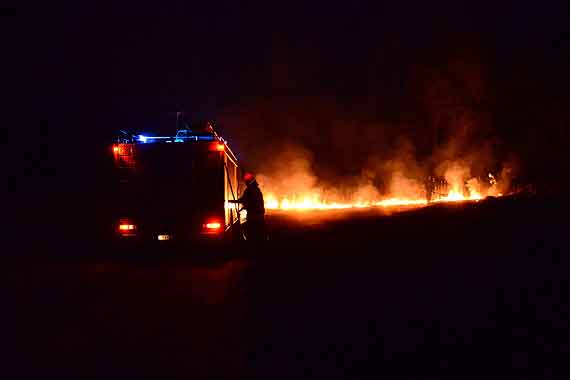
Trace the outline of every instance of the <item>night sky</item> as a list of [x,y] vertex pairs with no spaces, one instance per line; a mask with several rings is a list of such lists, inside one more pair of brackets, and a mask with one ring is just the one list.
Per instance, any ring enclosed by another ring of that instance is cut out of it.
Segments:
[[[108,61],[110,65],[113,105],[122,109],[133,107],[140,103],[167,106],[177,105],[216,113],[220,108],[254,98],[268,96],[333,96],[348,100],[361,96],[384,97],[388,96],[405,97],[409,70],[412,65],[443,65],[456,54],[479,61],[489,67],[491,77],[498,86],[517,79],[518,75],[535,82],[558,81],[565,70],[562,59],[567,47],[567,33],[568,5],[563,2],[529,3],[506,1],[498,5],[463,5],[451,1],[430,3],[401,1],[390,4],[355,2],[344,3],[324,2],[291,2],[279,3],[223,2],[208,6],[194,2],[179,2],[176,8],[157,10],[138,5],[112,10],[109,31],[100,31],[110,40]],[[547,88],[554,83],[540,83]]]
[[[370,152],[353,144],[343,147],[329,137],[342,127],[351,135],[367,136],[382,147],[401,138],[412,140],[420,158],[433,148],[433,128],[436,118],[445,128],[448,109],[466,108],[481,127],[474,135],[475,140],[489,138],[495,144],[498,156],[518,155],[531,179],[557,176],[569,167],[564,148],[568,142],[568,91],[569,5],[566,1],[528,2],[514,1],[461,3],[456,1],[430,2],[323,2],[252,2],[248,1],[178,2],[157,8],[138,2],[115,4],[109,7],[86,3],[58,7],[51,4],[27,14],[27,29],[19,25],[19,40],[14,43],[23,57],[22,64],[34,68],[31,80],[41,98],[40,110],[44,112],[42,133],[49,135],[72,134],[80,139],[93,137],[101,148],[119,127],[164,132],[172,129],[167,112],[183,110],[214,120],[248,166],[255,168],[266,150],[257,151],[268,141],[301,141],[306,148],[317,153],[329,149],[329,155],[321,157],[329,170],[358,166]],[[40,153],[43,162],[57,162],[63,153],[45,149]],[[347,151],[362,151],[355,161],[334,160]],[[46,165],[31,159],[30,170],[42,171]],[[28,41],[36,42],[34,50],[25,46]],[[55,118],[61,127],[52,128]]]

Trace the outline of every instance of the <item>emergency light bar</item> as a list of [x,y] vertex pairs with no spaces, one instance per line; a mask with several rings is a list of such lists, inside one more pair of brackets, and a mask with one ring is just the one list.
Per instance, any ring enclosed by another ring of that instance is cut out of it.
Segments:
[[220,139],[213,135],[197,135],[175,136],[152,136],[138,135],[136,142],[143,143],[143,144],[160,142],[173,143],[171,142],[179,143],[195,141],[215,141]]
[[227,153],[233,155],[228,146],[227,141],[217,134],[213,129],[205,130],[201,129],[197,130],[183,129],[179,129],[174,136],[149,136],[145,134],[130,134],[124,131],[119,131],[126,136],[130,136],[128,142],[125,137],[117,138],[116,142],[113,146],[113,151],[115,159],[124,161],[130,159],[129,157],[133,156],[135,145],[144,144],[184,143],[205,142],[211,143],[208,149],[211,151],[216,151],[222,153]]

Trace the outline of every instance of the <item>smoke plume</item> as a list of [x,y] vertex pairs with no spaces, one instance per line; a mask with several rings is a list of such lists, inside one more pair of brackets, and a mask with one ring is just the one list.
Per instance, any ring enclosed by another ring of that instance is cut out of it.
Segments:
[[[226,110],[219,120],[224,127],[224,133],[239,144],[237,148],[243,165],[249,170],[256,172],[261,186],[270,199],[296,201],[306,199],[332,203],[363,203],[395,198],[404,199],[426,199],[429,192],[436,197],[465,195],[478,198],[508,193],[517,165],[494,116],[493,84],[488,78],[488,70],[480,61],[478,52],[459,52],[437,62],[410,66],[402,78],[405,91],[394,91],[392,99],[387,95],[339,97],[331,96],[271,96],[252,98]],[[292,77],[296,76],[293,71],[288,73]]]

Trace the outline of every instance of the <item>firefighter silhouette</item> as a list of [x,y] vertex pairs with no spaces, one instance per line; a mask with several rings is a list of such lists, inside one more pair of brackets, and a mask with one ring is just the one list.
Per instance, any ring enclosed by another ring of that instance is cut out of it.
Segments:
[[263,195],[253,174],[249,173],[245,173],[243,179],[247,186],[242,195],[239,199],[229,202],[232,203],[237,203],[241,204],[243,209],[247,210],[247,220],[244,226],[246,239],[252,242],[260,242],[266,240],[265,223],[264,217],[265,213]]

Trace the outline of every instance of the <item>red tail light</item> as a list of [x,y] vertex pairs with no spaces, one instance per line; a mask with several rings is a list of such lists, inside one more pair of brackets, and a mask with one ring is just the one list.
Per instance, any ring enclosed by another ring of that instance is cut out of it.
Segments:
[[222,231],[223,229],[223,224],[221,221],[217,220],[209,220],[201,226],[204,233],[218,233]]
[[137,225],[132,221],[128,219],[121,219],[117,227],[118,231],[118,233],[122,235],[123,236],[132,236],[136,235]]
[[221,223],[215,222],[213,223],[207,223],[206,225],[206,229],[211,230],[217,230],[221,228]]

